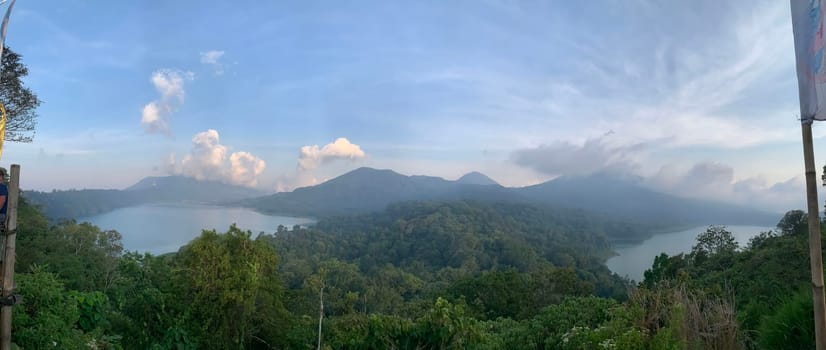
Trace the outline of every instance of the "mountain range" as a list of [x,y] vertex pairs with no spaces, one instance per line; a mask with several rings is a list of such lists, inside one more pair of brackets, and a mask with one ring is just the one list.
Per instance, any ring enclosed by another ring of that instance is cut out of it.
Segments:
[[484,175],[476,172],[468,174],[455,181],[429,176],[406,176],[393,171],[368,168],[360,168],[321,184],[266,196],[244,200],[240,204],[260,211],[274,214],[321,217],[357,214],[381,210],[391,203],[418,200],[442,201],[454,200],[509,201],[581,209],[618,219],[633,222],[642,222],[665,227],[717,224],[732,224],[775,225],[780,215],[742,206],[704,200],[682,198],[649,189],[631,180],[600,174],[583,177],[563,177],[533,186],[514,188],[503,187]]
[[390,170],[359,168],[318,185],[269,195],[257,190],[210,181],[202,181],[180,176],[148,177],[123,190],[75,190],[46,192],[24,191],[24,198],[41,207],[50,219],[75,218],[93,215],[124,207],[161,202],[191,202],[242,206],[270,214],[319,218],[359,214],[384,210],[389,204],[412,201],[449,201],[466,200],[490,202],[512,202],[582,210],[619,221],[665,228],[715,224],[740,224],[773,226],[781,215],[742,206],[704,200],[684,198],[652,190],[630,179],[601,174],[584,177],[563,177],[532,186],[513,188],[505,187],[481,173],[473,172],[453,181],[431,176],[406,176]]

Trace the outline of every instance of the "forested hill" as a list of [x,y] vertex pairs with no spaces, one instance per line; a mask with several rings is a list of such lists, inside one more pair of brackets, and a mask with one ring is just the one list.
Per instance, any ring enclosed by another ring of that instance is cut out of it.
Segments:
[[44,192],[34,191],[24,191],[23,195],[33,204],[40,206],[46,215],[53,220],[64,218],[74,218],[92,215],[109,211],[119,208],[149,203],[168,202],[179,202],[183,201],[205,203],[219,203],[230,202],[263,195],[263,192],[245,187],[229,185],[213,181],[201,181],[181,176],[167,176],[165,177],[148,177],[129,187],[124,190],[107,190],[91,189]]
[[[464,343],[481,341],[464,332],[468,326],[482,331],[479,321],[500,322],[503,328],[514,322],[535,323],[545,307],[565,303],[568,298],[598,295],[623,299],[627,297],[627,282],[610,272],[601,261],[611,252],[604,235],[610,226],[598,220],[524,205],[469,202],[440,203],[426,202],[397,204],[380,213],[327,219],[310,228],[282,229],[271,235],[254,236],[233,226],[225,233],[205,231],[178,252],[160,257],[124,252],[117,231],[103,231],[90,224],[64,221],[51,226],[40,211],[21,201],[16,280],[25,302],[16,308],[14,342],[25,348],[83,348],[86,343],[101,348],[145,349],[152,348],[220,349],[235,348],[267,348],[304,349],[317,340],[318,290],[323,287],[324,314],[323,341],[332,349],[429,348],[455,348]],[[509,348],[495,345],[509,336],[491,328],[483,342],[491,342],[490,349]],[[447,323],[454,319],[462,324],[459,329]],[[374,334],[375,339],[363,337],[362,331]]]
[[382,210],[390,204],[403,201],[418,200],[485,200],[540,204],[582,209],[624,221],[641,222],[664,227],[717,224],[743,224],[770,225],[776,222],[780,215],[740,206],[703,200],[688,199],[654,191],[627,180],[613,178],[605,175],[579,178],[560,178],[538,185],[520,188],[508,188],[489,182],[482,174],[470,174],[455,182],[436,177],[402,175],[392,171],[367,168],[360,168],[319,185],[244,201],[243,204],[263,212],[301,216],[325,217],[366,213]]
[[[451,203],[415,202],[391,205],[386,211],[356,216],[324,219],[312,227],[278,232],[272,236],[263,236],[274,244],[284,261],[281,271],[289,288],[298,288],[305,282],[307,266],[319,266],[330,260],[350,265],[363,275],[363,285],[354,290],[370,296],[370,285],[396,289],[403,298],[398,305],[385,304],[398,296],[371,297],[364,306],[357,300],[358,308],[381,312],[402,312],[401,302],[440,295],[455,298],[463,296],[471,303],[482,303],[474,306],[479,312],[497,316],[525,317],[534,313],[541,305],[519,305],[512,297],[534,298],[533,294],[541,292],[531,283],[548,283],[545,297],[560,300],[558,288],[592,292],[599,295],[622,297],[626,293],[624,281],[609,271],[602,261],[612,253],[605,234],[628,234],[614,232],[611,223],[568,212],[557,212],[532,206],[506,203],[491,204],[469,201]],[[495,287],[511,290],[498,292],[502,300],[488,300],[466,288],[471,284],[493,282],[476,279],[482,275],[494,272],[502,285]],[[561,278],[559,268],[571,269],[570,285],[553,287],[555,278]],[[496,311],[488,310],[492,303],[497,303]]]
[[484,185],[460,183],[430,176],[405,176],[390,170],[381,170],[369,168],[360,168],[315,186],[299,188],[291,192],[283,192],[268,196],[246,200],[241,203],[257,210],[270,213],[300,216],[325,217],[366,213],[383,210],[390,204],[407,201],[424,200],[488,199],[495,200],[507,200],[515,196],[507,188],[497,185]]
[[[20,202],[15,283],[24,301],[14,307],[12,341],[21,348],[100,349],[313,349],[320,338],[323,348],[342,349],[670,349],[813,349],[812,304],[809,282],[806,213],[791,211],[779,222],[777,231],[762,233],[741,250],[726,229],[713,226],[700,235],[692,253],[657,257],[643,284],[629,292],[626,282],[609,272],[602,262],[609,249],[603,234],[611,234],[611,225],[597,218],[519,204],[464,201],[449,203],[419,202],[393,205],[383,212],[321,220],[316,226],[255,236],[234,226],[224,233],[205,231],[176,253],[163,256],[124,252],[118,232],[101,230],[90,224],[65,221],[53,225],[24,199]],[[319,336],[319,302],[323,300],[323,320]]]

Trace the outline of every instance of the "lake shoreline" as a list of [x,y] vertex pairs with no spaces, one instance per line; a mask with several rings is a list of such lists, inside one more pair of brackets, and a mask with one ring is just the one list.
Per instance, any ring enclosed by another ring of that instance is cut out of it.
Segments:
[[[681,230],[656,234],[642,242],[635,244],[621,246],[617,245],[612,248],[618,255],[605,260],[606,266],[613,272],[638,282],[642,280],[644,271],[651,268],[655,257],[663,253],[671,255],[689,252],[696,243],[696,237],[710,226],[696,226]],[[730,225],[719,225],[726,227],[735,237],[741,247],[745,246],[750,238],[760,233],[775,228],[764,226]]]

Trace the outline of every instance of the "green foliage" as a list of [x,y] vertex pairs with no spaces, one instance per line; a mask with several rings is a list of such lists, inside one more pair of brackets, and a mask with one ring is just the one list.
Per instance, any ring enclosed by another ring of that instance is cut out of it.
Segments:
[[17,292],[23,296],[24,302],[15,307],[12,314],[14,329],[12,341],[24,349],[77,349],[84,348],[88,339],[77,326],[80,315],[76,301],[71,297],[62,284],[54,274],[44,271],[42,267],[34,266],[30,272],[16,275]]
[[[128,252],[118,260],[118,278],[112,288],[106,293],[114,307],[108,315],[111,325],[111,331],[124,336],[123,345],[129,349],[145,349],[160,346],[160,344],[171,344],[185,338],[186,332],[182,327],[182,303],[176,300],[179,296],[179,286],[175,283],[170,259],[151,255]],[[160,348],[171,348],[165,345]]]
[[418,321],[411,331],[418,344],[417,348],[421,347],[433,349],[473,349],[484,340],[484,332],[478,321],[468,316],[462,305],[455,305],[442,298],[438,298],[433,308],[423,317]]
[[276,334],[284,316],[281,283],[276,274],[277,256],[272,247],[264,241],[250,239],[251,232],[239,230],[234,224],[225,234],[219,234],[214,231],[205,231],[181,251],[176,259],[179,268],[177,277],[189,296],[185,313],[189,320],[196,321],[198,325],[191,331],[203,340],[198,342],[201,347],[218,349],[243,348],[266,342]]
[[[291,312],[303,315],[313,314],[317,310],[312,291],[302,290],[305,280],[326,264],[334,264],[339,271],[335,281],[330,280],[329,313],[335,315],[356,311],[422,315],[424,300],[445,295],[453,300],[465,295],[473,313],[487,313],[490,318],[501,316],[529,317],[542,307],[557,302],[565,295],[579,295],[591,293],[622,298],[626,295],[626,283],[606,269],[602,259],[611,253],[598,225],[580,225],[579,218],[568,218],[555,212],[531,206],[502,203],[490,204],[471,202],[441,203],[420,202],[392,205],[386,212],[360,216],[323,220],[314,227],[280,231],[273,236],[261,237],[271,241],[284,259],[280,271],[287,285]],[[497,310],[488,312],[482,304],[473,304],[476,297],[465,292],[484,287],[485,283],[497,285],[496,289],[522,305],[517,309],[511,309],[505,300],[485,301]],[[503,289],[508,282],[495,275],[509,270],[521,275],[508,288]],[[497,273],[472,283],[486,271]],[[521,279],[529,281],[520,287]],[[454,285],[454,290],[445,294]]]
[[520,318],[532,317],[539,310],[546,306],[559,303],[563,298],[571,296],[585,296],[593,293],[593,285],[578,279],[575,270],[570,268],[552,268],[548,267],[531,273],[520,273],[514,269],[486,272],[477,277],[468,278],[456,283],[448,289],[447,293],[455,299],[462,299],[467,301],[475,315],[483,319],[494,319],[499,317]]
[[808,214],[801,210],[791,210],[784,215],[778,223],[777,226],[778,231],[783,235],[808,235]]
[[739,248],[736,240],[731,232],[726,230],[725,226],[709,226],[707,230],[696,237],[697,244],[692,247],[692,255],[697,256],[702,255],[706,257],[722,254],[731,254]]
[[100,291],[82,293],[84,292],[71,291],[68,296],[77,303],[79,314],[78,325],[81,330],[85,332],[90,332],[96,329],[104,319],[104,309],[106,301],[106,296]]
[[688,267],[689,262],[682,253],[671,257],[664,253],[663,253],[654,258],[654,262],[651,269],[647,269],[644,273],[643,285],[649,288],[654,288],[657,283],[666,280],[683,279],[685,278],[684,269]]
[[0,99],[4,104],[7,112],[6,131],[5,140],[11,142],[21,142],[28,143],[33,141],[34,131],[38,116],[35,109],[42,103],[35,94],[24,85],[23,78],[28,75],[28,68],[21,61],[22,56],[9,48],[4,46],[2,57],[2,69],[0,73],[2,80],[0,87]]
[[690,288],[684,284],[666,281],[657,285],[652,289],[642,288],[636,291],[629,300],[629,308],[639,310],[640,314],[637,318],[645,333],[652,335],[651,343],[653,348],[704,349],[742,349],[740,329],[732,303],[727,299],[695,289]]
[[18,282],[28,301],[15,311],[15,321],[27,328],[15,334],[15,341],[29,348],[80,348],[169,349],[316,348],[320,288],[324,286],[323,348],[328,349],[732,349],[741,348],[761,320],[783,322],[799,315],[778,309],[779,304],[797,305],[784,299],[783,293],[795,292],[807,277],[806,235],[766,233],[740,252],[724,228],[709,227],[691,255],[657,256],[640,289],[627,296],[626,282],[609,272],[602,261],[611,254],[601,225],[589,225],[552,211],[525,205],[460,202],[398,204],[381,213],[324,220],[312,228],[295,227],[253,239],[251,233],[232,226],[225,234],[207,230],[174,255],[158,256],[121,251],[119,234],[69,220],[51,226],[36,208],[22,204],[20,222],[27,223],[28,237],[20,237],[19,261],[26,266],[48,265],[20,275]]
[[[736,306],[736,314],[742,341],[747,344],[780,344],[784,336],[790,337],[789,344],[805,344],[792,341],[797,335],[793,333],[771,332],[769,328],[782,329],[797,322],[802,325],[804,317],[812,317],[801,310],[806,299],[797,295],[801,288],[809,289],[810,271],[806,214],[801,211],[790,211],[779,221],[777,231],[764,232],[753,238],[743,251],[732,251],[727,239],[708,242],[723,242],[728,249],[717,250],[717,254],[709,254],[715,244],[705,245],[688,256],[681,255],[671,256],[662,255],[656,258],[652,267],[646,274],[642,285],[651,289],[656,288],[663,282],[678,281],[710,295],[722,298],[731,298],[731,304]],[[712,232],[724,238],[725,232]],[[675,329],[671,333],[680,334]]]
[[785,298],[773,314],[764,318],[760,324],[758,331],[761,348],[782,350],[787,349],[815,349],[814,317],[812,291],[810,287],[804,289]]
[[41,214],[27,204],[22,204],[18,214],[21,218],[18,245],[18,260],[16,266],[17,271],[25,271],[33,264],[41,265],[49,271],[54,272],[64,280],[68,289],[84,291],[105,291],[110,288],[117,278],[118,260],[122,252],[121,235],[117,231],[109,230],[104,231],[89,223],[79,223],[72,221],[64,221],[56,225],[49,227]]

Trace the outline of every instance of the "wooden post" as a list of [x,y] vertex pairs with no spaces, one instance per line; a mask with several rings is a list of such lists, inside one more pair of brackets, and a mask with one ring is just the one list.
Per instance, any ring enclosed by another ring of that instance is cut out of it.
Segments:
[[819,211],[816,176],[813,148],[812,121],[803,121],[802,129],[806,184],[808,211],[810,258],[814,311],[816,350],[826,350],[826,300],[824,296],[824,278]]
[[318,337],[317,350],[321,350],[322,334],[322,323],[324,314],[323,307],[323,294],[324,284],[323,279],[321,283],[319,298],[320,302],[319,316],[318,333]]
[[[14,163],[11,167],[11,177],[8,186],[7,224],[6,229],[7,234],[6,239],[6,246],[3,266],[2,297],[6,298],[13,294],[14,286],[15,244],[17,221],[17,212],[19,192],[20,165]],[[0,350],[11,350],[11,334],[12,312],[12,306],[3,306],[0,309]]]

